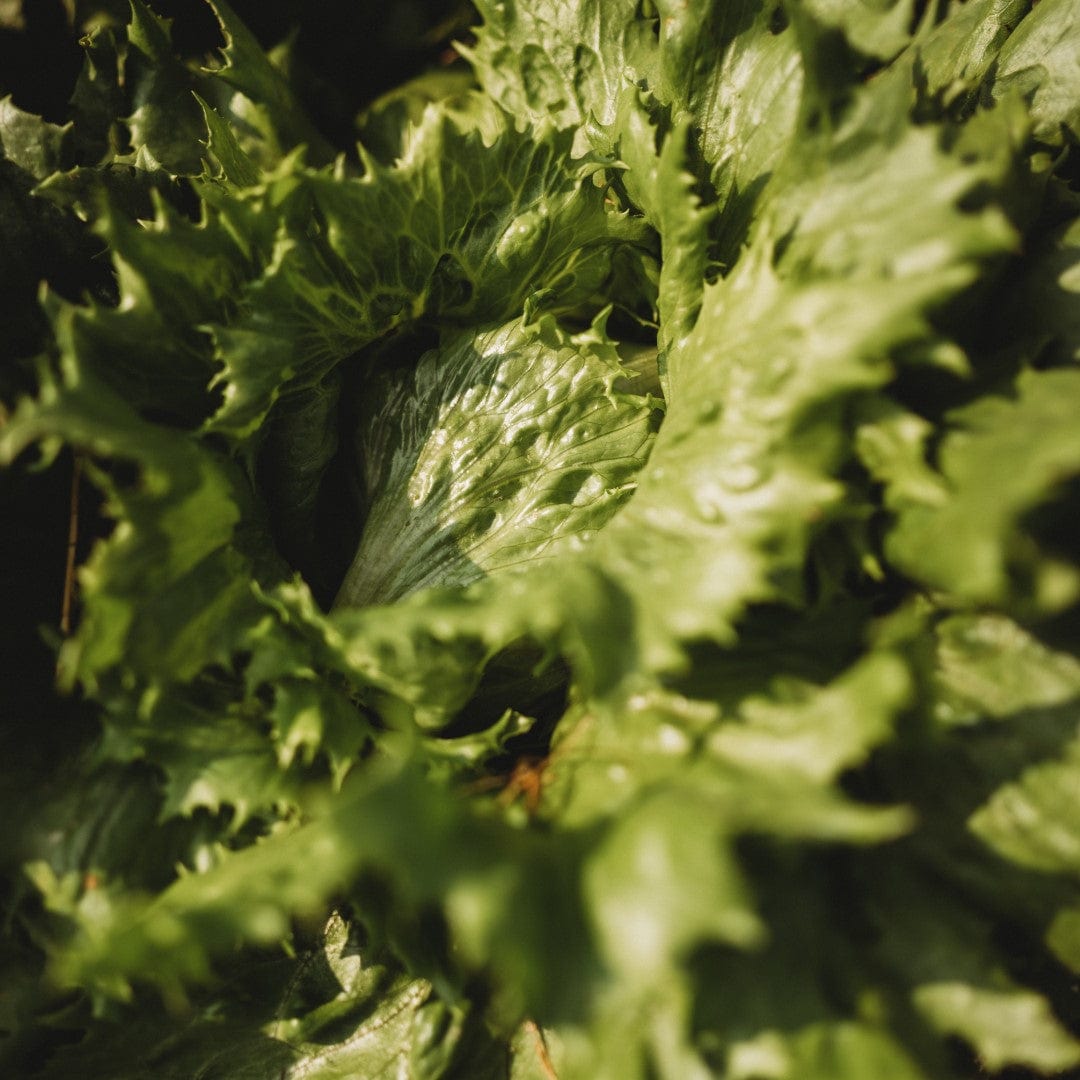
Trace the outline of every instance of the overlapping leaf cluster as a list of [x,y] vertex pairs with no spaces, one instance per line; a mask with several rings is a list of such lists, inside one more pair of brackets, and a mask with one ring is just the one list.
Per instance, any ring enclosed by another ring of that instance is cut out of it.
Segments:
[[27,812],[7,950],[28,970],[10,990],[8,1056],[52,1075],[788,1078],[1067,1076],[1080,1067],[1080,1017],[1070,988],[1080,967],[1080,683],[1076,501],[1079,455],[1080,17],[1068,0],[868,3],[818,0],[477,2],[479,23],[461,51],[471,67],[425,78],[375,103],[359,125],[370,145],[335,148],[308,121],[287,81],[223,0],[212,0],[226,45],[202,67],[175,58],[167,24],[137,0],[129,20],[93,35],[67,128],[2,105],[3,158],[67,216],[87,220],[109,254],[114,278],[80,302],[46,291],[38,387],[0,428],[0,453],[11,462],[74,448],[103,498],[109,523],[80,571],[79,625],[59,650],[60,683],[97,703],[103,734]]

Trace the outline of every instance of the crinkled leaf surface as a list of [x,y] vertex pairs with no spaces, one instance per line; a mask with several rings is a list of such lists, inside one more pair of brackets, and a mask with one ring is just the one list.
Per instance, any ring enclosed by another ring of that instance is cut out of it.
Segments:
[[653,408],[647,398],[616,394],[612,387],[622,368],[601,327],[571,339],[550,318],[534,326],[511,324],[495,331],[465,334],[424,356],[403,386],[401,377],[388,374],[386,391],[376,396],[366,384],[357,457],[370,507],[358,551],[338,594],[337,605],[354,606],[394,600],[429,585],[465,584],[487,574],[578,547],[605,524],[633,492],[637,473],[647,458],[653,435]]
[[549,0],[527,5],[485,2],[476,5],[485,23],[470,54],[486,91],[516,114],[553,119],[561,126],[583,125],[592,118],[605,125],[614,120],[617,99],[633,75],[636,56],[644,54],[651,37],[650,22],[639,14],[639,5],[627,0],[606,3],[596,0],[570,5]]
[[263,274],[247,285],[240,319],[214,329],[225,403],[213,421],[216,429],[239,435],[252,432],[282,391],[309,388],[347,356],[410,320],[433,318],[455,323],[498,321],[520,311],[527,296],[541,292],[546,306],[572,306],[590,299],[611,273],[611,245],[643,237],[640,225],[605,208],[603,190],[590,179],[602,165],[598,160],[569,161],[569,134],[549,128],[521,133],[503,116],[492,141],[479,130],[432,107],[412,133],[403,159],[388,168],[368,158],[366,176],[354,180],[288,168],[248,195],[253,216],[278,222]]
[[1074,7],[1063,0],[1054,0],[1036,6],[1002,48],[994,86],[995,95],[1018,94],[1028,99],[1035,135],[1052,144],[1058,144],[1067,130],[1074,138],[1080,126],[1080,66],[1076,61],[1080,38],[1080,19]]

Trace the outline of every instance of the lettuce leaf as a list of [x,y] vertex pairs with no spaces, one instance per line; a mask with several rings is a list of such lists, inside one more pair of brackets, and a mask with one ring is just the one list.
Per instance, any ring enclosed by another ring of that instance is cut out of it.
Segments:
[[357,462],[369,507],[359,548],[338,592],[337,607],[387,602],[432,585],[462,585],[500,570],[558,556],[559,549],[581,544],[605,525],[634,491],[636,474],[647,459],[654,427],[650,399],[615,393],[613,386],[623,369],[601,326],[571,338],[548,316],[538,325],[511,324],[495,331],[465,334],[422,356],[406,384],[388,374],[386,392],[376,395],[367,379],[358,432]]

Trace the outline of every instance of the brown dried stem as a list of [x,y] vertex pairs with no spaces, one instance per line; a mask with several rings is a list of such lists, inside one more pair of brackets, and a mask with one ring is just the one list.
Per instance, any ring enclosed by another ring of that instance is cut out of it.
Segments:
[[81,457],[76,455],[73,460],[72,476],[69,507],[69,524],[60,626],[61,633],[66,637],[71,634],[71,619],[75,590],[75,567],[78,541],[79,519],[79,502],[81,485],[82,463]]

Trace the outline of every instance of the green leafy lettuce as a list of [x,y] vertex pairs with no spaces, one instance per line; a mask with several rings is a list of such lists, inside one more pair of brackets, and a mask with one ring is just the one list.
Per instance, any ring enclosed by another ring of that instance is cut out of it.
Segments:
[[6,349],[0,457],[14,469],[78,467],[84,502],[73,628],[56,640],[59,689],[86,699],[95,727],[50,756],[19,749],[4,770],[39,769],[7,850],[3,1055],[26,1075],[810,1080],[1071,1076],[1080,1068],[1080,727],[1080,569],[1077,565],[1080,411],[1080,20],[1070,0],[486,1],[448,24],[461,39],[438,70],[367,103],[353,144],[321,126],[286,50],[267,53],[227,3],[209,0],[220,38],[193,59],[144,0],[96,19],[66,125],[0,102],[0,214],[18,219],[15,242],[71,266],[77,286],[33,258],[13,261],[27,305]]

